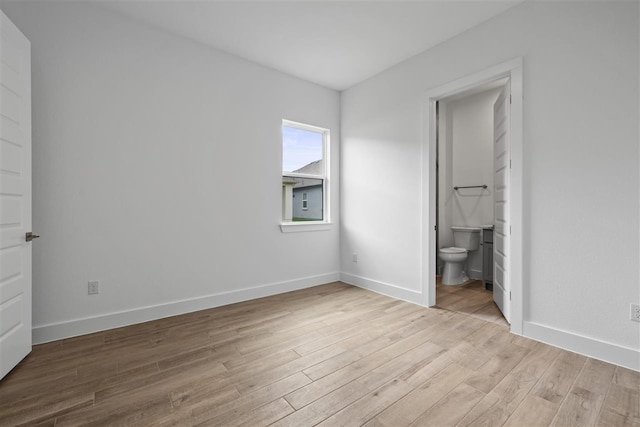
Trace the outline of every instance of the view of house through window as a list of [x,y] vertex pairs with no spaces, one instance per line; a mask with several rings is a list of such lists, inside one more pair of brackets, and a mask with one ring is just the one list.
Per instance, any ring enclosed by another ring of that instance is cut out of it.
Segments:
[[326,193],[326,159],[328,130],[307,125],[287,121],[283,121],[282,132],[283,162],[282,169],[283,221],[287,222],[308,221],[323,221],[326,217],[325,207]]

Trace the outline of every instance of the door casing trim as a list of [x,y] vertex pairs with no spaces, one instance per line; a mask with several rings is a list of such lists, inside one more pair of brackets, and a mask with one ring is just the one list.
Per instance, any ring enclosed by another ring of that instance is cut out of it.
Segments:
[[511,201],[509,212],[511,231],[508,263],[509,279],[509,286],[511,294],[511,332],[522,335],[524,314],[523,298],[525,287],[524,276],[525,265],[523,255],[523,242],[526,237],[524,227],[525,221],[523,205],[524,198],[523,175],[523,57],[518,57],[429,90],[424,95],[424,126],[422,150],[422,175],[421,198],[422,202],[421,247],[421,282],[423,305],[434,306],[436,302],[435,278],[436,274],[435,242],[436,238],[436,150],[437,146],[436,125],[436,101],[508,76],[511,81],[510,154],[511,166],[509,197]]

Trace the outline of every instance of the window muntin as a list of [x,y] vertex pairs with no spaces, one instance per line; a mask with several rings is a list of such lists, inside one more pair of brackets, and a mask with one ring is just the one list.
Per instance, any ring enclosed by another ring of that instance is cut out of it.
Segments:
[[283,222],[319,221],[327,221],[326,203],[327,197],[327,154],[329,130],[289,121],[283,121],[282,132],[283,161],[282,166]]

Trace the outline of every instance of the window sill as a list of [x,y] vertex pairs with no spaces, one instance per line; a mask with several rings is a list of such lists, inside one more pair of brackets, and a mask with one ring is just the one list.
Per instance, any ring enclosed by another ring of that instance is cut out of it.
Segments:
[[288,222],[280,224],[281,231],[284,233],[299,232],[324,231],[332,229],[333,224],[329,222],[322,222]]

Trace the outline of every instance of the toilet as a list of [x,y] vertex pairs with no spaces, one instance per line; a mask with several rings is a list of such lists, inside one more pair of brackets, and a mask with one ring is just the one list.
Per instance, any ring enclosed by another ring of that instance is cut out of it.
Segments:
[[442,278],[442,284],[447,285],[456,285],[464,283],[468,280],[465,270],[466,261],[468,256],[468,251],[478,250],[479,246],[481,229],[477,227],[469,227],[453,226],[452,228],[454,239],[454,247],[441,248],[439,252],[440,259],[445,262]]

